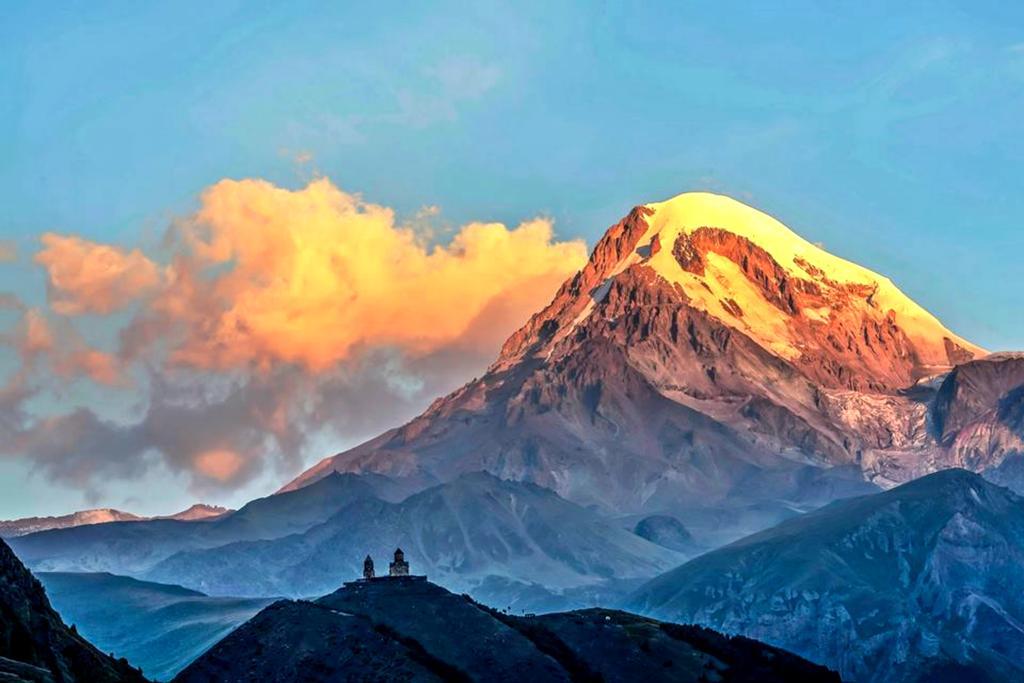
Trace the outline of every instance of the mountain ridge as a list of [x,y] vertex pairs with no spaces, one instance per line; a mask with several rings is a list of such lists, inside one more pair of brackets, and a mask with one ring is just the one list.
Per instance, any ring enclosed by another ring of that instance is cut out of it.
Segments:
[[156,520],[209,521],[235,511],[219,506],[197,503],[181,511],[168,515],[142,516],[112,508],[97,508],[78,511],[64,515],[40,517],[29,517],[10,520],[0,520],[0,537],[10,538],[48,530],[69,528],[88,525],[121,522],[136,522]]
[[778,680],[837,681],[837,675],[781,650],[745,639],[730,639],[708,630],[666,624],[612,610],[589,610],[551,615],[515,617],[483,606],[415,576],[352,582],[314,602],[276,602],[221,641],[173,680],[178,683],[216,679],[243,681],[287,680],[322,681],[379,679],[469,681],[618,681]]
[[[602,585],[627,580],[640,581],[681,562],[688,554],[657,545],[588,510],[558,497],[554,492],[529,483],[505,481],[484,472],[466,473],[453,481],[424,490],[396,504],[368,497],[344,507],[332,518],[304,533],[267,541],[245,542],[211,549],[182,552],[165,559],[144,575],[149,580],[181,583],[207,593],[225,595],[275,595],[299,597],[320,593],[336,585],[339,576],[359,574],[366,553],[381,557],[399,544],[412,564],[454,590],[472,593],[492,604],[513,602],[512,594],[533,589],[548,604],[573,604],[574,598],[558,598],[562,592],[603,590]],[[591,599],[580,597],[582,604],[593,604]],[[540,607],[535,603],[526,605],[532,610]]]
[[1024,633],[1018,628],[1024,610],[1018,566],[1024,559],[1024,499],[963,469],[947,469],[880,493],[839,501],[699,557],[643,585],[625,603],[626,608],[658,618],[697,623],[729,633],[737,633],[775,644],[836,669],[849,681],[915,681],[948,666],[960,672],[961,680],[1010,680],[1024,673]]

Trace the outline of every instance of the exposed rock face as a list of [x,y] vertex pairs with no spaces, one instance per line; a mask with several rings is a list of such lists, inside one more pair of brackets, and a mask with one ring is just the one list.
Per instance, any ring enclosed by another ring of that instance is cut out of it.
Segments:
[[994,680],[1018,680],[1024,675],[1024,578],[1018,570],[1024,560],[1024,499],[964,470],[945,470],[886,492],[838,502],[698,558],[646,584],[628,602],[627,607],[658,618],[698,623],[729,633],[738,633],[783,647],[834,668],[850,681],[916,681],[952,665],[962,680],[977,680],[982,673]]
[[[681,518],[700,541],[716,544],[841,496],[893,485],[944,467],[994,468],[1016,448],[1017,438],[995,423],[969,428],[962,424],[965,407],[948,419],[931,405],[937,390],[931,378],[985,352],[955,335],[899,291],[888,279],[822,251],[770,217],[727,198],[694,192],[660,204],[636,207],[598,242],[586,267],[563,284],[551,303],[508,339],[489,373],[436,402],[420,417],[367,443],[321,462],[283,489],[299,488],[331,471],[378,472],[444,482],[466,471],[482,470],[547,486],[570,500],[618,514],[670,513]],[[995,411],[996,389],[977,396],[978,406]],[[1021,384],[998,367],[1001,384]],[[935,414],[953,431],[934,430]]]
[[695,543],[692,535],[677,518],[667,515],[652,515],[639,521],[634,529],[634,533],[658,545],[675,550],[688,553],[693,551]]
[[199,521],[217,519],[235,511],[224,507],[197,503],[177,513],[171,515],[155,517],[159,519],[174,519],[184,521]]
[[945,378],[940,387],[933,406],[933,417],[935,429],[940,440],[947,442],[969,425],[997,411],[1000,402],[1008,393],[1024,384],[1024,355],[996,355],[989,358],[964,364],[956,368]]
[[282,602],[272,605],[207,652],[175,679],[179,683],[214,680],[247,681],[353,681],[376,680],[449,681],[686,681],[839,681],[836,675],[784,651],[742,638],[729,639],[706,629],[665,624],[617,611],[591,610],[535,617],[515,617],[486,608],[427,582],[406,577],[353,583],[314,602]]
[[52,608],[41,585],[19,561],[4,542],[0,540],[0,680],[50,680],[60,683],[80,681],[84,683],[143,682],[142,674],[122,660],[118,661],[100,652],[66,625]]

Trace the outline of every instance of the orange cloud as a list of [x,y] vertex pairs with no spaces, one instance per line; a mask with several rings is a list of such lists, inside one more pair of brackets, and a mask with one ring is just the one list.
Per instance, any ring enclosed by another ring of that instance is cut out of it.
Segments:
[[0,263],[15,261],[17,258],[17,250],[15,245],[13,242],[6,240],[0,240]]
[[16,347],[20,355],[25,358],[31,358],[51,351],[54,347],[53,335],[44,316],[39,310],[29,309],[24,312],[19,332],[16,339]]
[[[54,375],[67,379],[86,377],[98,383],[110,386],[125,386],[126,382],[121,373],[118,358],[114,355],[90,347],[73,327],[65,321],[58,320],[56,332],[42,311],[32,308],[21,308],[22,313],[20,322],[13,335],[9,336],[8,342],[22,359],[23,364],[32,365],[39,361],[47,362]],[[21,305],[16,299],[13,304]]]
[[81,376],[85,376],[97,383],[109,386],[126,386],[127,382],[121,372],[116,355],[79,345],[75,345],[69,352],[54,356],[54,370],[59,376],[72,378]]
[[554,242],[550,220],[534,219],[511,229],[499,223],[474,223],[464,226],[447,245],[428,247],[417,231],[397,224],[393,210],[362,201],[360,197],[343,192],[326,179],[315,180],[302,190],[290,191],[259,180],[221,181],[204,192],[200,210],[179,228],[187,256],[175,264],[173,284],[154,303],[154,309],[188,328],[174,355],[175,361],[202,368],[264,367],[275,362],[295,363],[319,371],[347,359],[356,348],[397,347],[412,355],[422,355],[462,340],[478,317],[500,300],[512,301],[506,320],[490,320],[490,328],[503,335],[551,298],[559,283],[584,264],[587,252],[582,241]]
[[223,449],[217,449],[202,452],[196,455],[193,462],[197,471],[204,476],[222,483],[230,481],[241,471],[245,461],[243,457],[234,451]]
[[[260,180],[220,181],[201,194],[198,210],[174,223],[165,244],[170,259],[156,263],[141,252],[56,234],[46,234],[35,261],[46,269],[52,316],[11,302],[22,314],[22,324],[8,342],[22,353],[25,383],[45,372],[64,378],[88,377],[102,384],[124,386],[135,376],[146,377],[144,411],[135,421],[108,420],[85,406],[55,417],[37,418],[20,411],[7,447],[37,461],[55,479],[93,485],[113,476],[134,477],[158,460],[175,471],[188,471],[197,490],[238,486],[275,464],[283,475],[293,474],[312,435],[336,433],[347,438],[362,437],[411,417],[430,401],[484,368],[506,336],[551,299],[560,284],[587,261],[582,241],[556,241],[549,220],[533,219],[514,227],[485,222],[465,224],[446,242],[437,244],[430,225],[437,209],[428,207],[404,223],[392,211],[337,188],[328,179],[319,179],[295,191]],[[130,306],[134,312],[118,333],[119,347],[115,354],[88,346],[71,315],[113,313]],[[12,384],[9,400],[0,392],[0,414],[7,403],[19,411],[25,402],[21,386]]]
[[36,254],[35,261],[46,269],[48,277],[48,290],[52,308],[59,313],[69,315],[88,313],[108,314],[125,306],[132,300],[156,286],[160,279],[158,268],[136,248],[129,252],[113,246],[95,243],[75,236],[63,236],[48,232],[41,237],[45,248]]

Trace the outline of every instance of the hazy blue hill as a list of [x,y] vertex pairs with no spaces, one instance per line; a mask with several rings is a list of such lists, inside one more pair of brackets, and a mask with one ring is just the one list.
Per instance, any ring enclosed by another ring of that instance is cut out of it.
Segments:
[[430,681],[605,681],[612,683],[643,680],[653,682],[741,681],[836,682],[838,676],[789,653],[745,638],[728,638],[707,629],[666,624],[618,611],[588,610],[535,617],[514,617],[480,605],[465,596],[459,596],[421,579],[384,579],[350,584],[314,602],[280,602],[273,604],[212,648],[178,676],[176,683],[207,681],[268,682],[301,680],[305,682],[391,680]]
[[629,599],[628,608],[660,618],[701,624],[730,633],[739,633],[780,646],[838,669],[845,679],[863,681],[912,681],[957,662],[974,676],[983,671],[994,680],[1020,679],[1024,672],[1024,573],[1024,499],[963,470],[946,470],[881,493],[835,503],[695,559],[647,583]]
[[304,531],[323,522],[354,501],[379,496],[392,500],[404,495],[400,484],[378,475],[333,474],[308,487],[255,500],[233,513],[215,521],[196,522],[173,520],[157,520],[134,522],[117,522],[46,531],[10,539],[11,546],[23,561],[35,571],[109,572],[114,574],[138,576],[162,560],[181,550],[213,547],[243,540],[271,539]]
[[364,556],[370,552],[383,567],[396,545],[404,549],[414,569],[453,589],[470,592],[492,604],[503,604],[508,595],[534,583],[547,589],[540,599],[546,606],[559,599],[550,593],[632,578],[648,578],[682,561],[686,556],[648,541],[591,511],[564,500],[549,490],[528,483],[505,481],[484,473],[472,473],[414,495],[398,504],[367,498],[354,502],[328,521],[303,533],[269,541],[237,543],[217,548],[178,553],[157,565],[146,577],[157,581],[176,582],[213,594],[282,595],[297,597],[321,594],[335,588],[342,580],[361,575]]
[[268,599],[215,598],[178,586],[152,583],[104,573],[40,573],[39,577],[56,609],[68,623],[74,623],[81,634],[102,649],[126,658],[133,664],[141,667],[148,677],[167,681],[192,660],[272,601]]

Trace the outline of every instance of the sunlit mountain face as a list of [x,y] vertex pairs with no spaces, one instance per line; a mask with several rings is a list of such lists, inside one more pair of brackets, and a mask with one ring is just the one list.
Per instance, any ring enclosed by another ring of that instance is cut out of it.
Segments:
[[[892,485],[944,467],[966,465],[978,471],[996,469],[1020,444],[997,404],[1019,381],[1014,357],[992,356],[949,330],[884,277],[821,250],[764,213],[724,196],[692,192],[661,203],[638,206],[598,241],[585,268],[562,284],[553,301],[510,337],[486,374],[433,404],[425,414],[354,449],[325,460],[282,489],[292,491],[332,471],[365,472],[442,482],[462,473],[485,469],[503,478],[533,481],[577,503],[617,515],[645,515],[667,512],[684,516],[700,540],[714,544],[838,497]],[[1002,378],[975,398],[949,387],[964,375]],[[949,403],[980,402],[960,422],[944,421]],[[979,447],[978,432],[1006,434]]]

